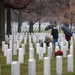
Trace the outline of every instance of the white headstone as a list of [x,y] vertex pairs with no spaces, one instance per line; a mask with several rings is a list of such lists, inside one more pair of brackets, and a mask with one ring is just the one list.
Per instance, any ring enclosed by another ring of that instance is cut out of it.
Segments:
[[38,42],[36,45],[36,53],[39,54],[39,52],[40,44]]
[[7,53],[8,45],[5,44],[4,55],[5,56],[7,56]]
[[20,63],[23,63],[24,61],[24,55],[23,51],[24,53],[23,48],[19,48],[19,52],[18,56],[19,54],[18,59]]
[[43,53],[46,53],[46,43],[43,43]]
[[[16,43],[18,39],[18,35],[15,35],[14,39],[16,40]],[[15,37],[16,37],[16,38],[15,39]]]
[[12,60],[12,51],[13,50],[9,49],[7,51],[6,63],[9,64],[11,64]]
[[5,40],[7,44],[8,42],[8,35],[5,35]]
[[20,63],[17,61],[13,61],[11,64],[11,75],[20,75]]
[[5,41],[2,41],[2,51],[4,51],[5,47]]
[[13,41],[12,36],[13,35],[9,35],[9,39],[12,41]]
[[63,56],[64,58],[67,57],[67,53],[66,46],[63,46]]
[[13,42],[15,45],[17,40],[16,35],[12,35],[14,36],[13,38]]
[[19,40],[17,40],[17,49],[19,49],[20,43],[19,45]]
[[59,50],[59,46],[56,46],[55,48],[55,52]]
[[73,33],[74,42],[75,44],[75,33]]
[[58,42],[55,42],[55,46],[58,46]]
[[63,51],[63,40],[61,43],[61,51]]
[[52,46],[52,42],[50,42],[49,45],[51,49],[51,52],[53,52]]
[[29,59],[28,64],[28,75],[36,75],[36,63],[35,59]]
[[62,75],[62,56],[56,56],[56,71],[57,75]]
[[34,48],[30,48],[29,51],[29,59],[34,59]]
[[43,48],[41,46],[39,49],[39,60],[43,60]]
[[49,57],[45,57],[44,60],[44,75],[50,75],[50,61]]
[[13,55],[17,55],[17,44],[14,44],[13,53]]
[[21,45],[21,39],[19,35],[19,45]]
[[52,56],[51,47],[48,47],[47,55],[50,59]]
[[71,45],[73,45],[73,35],[71,38]]
[[73,72],[74,71],[73,68],[73,59],[72,55],[68,55],[68,72]]
[[73,46],[71,44],[70,49],[70,53],[73,57]]
[[12,51],[12,40],[10,40],[10,48]]
[[22,47],[24,52],[23,52],[25,55],[25,44],[22,44]]
[[68,41],[66,41],[66,48],[68,52]]
[[29,48],[33,48],[33,44],[31,43],[29,43]]
[[29,35],[29,43],[31,43],[31,35]]

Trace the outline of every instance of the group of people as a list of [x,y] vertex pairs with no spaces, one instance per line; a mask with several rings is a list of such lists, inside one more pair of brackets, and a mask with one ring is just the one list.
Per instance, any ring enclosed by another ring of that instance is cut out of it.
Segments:
[[[58,33],[59,35],[58,30],[56,27],[54,27],[51,32],[51,34],[53,37],[53,43],[55,47],[55,42],[58,42],[58,36],[59,38]],[[70,44],[71,36],[68,36],[65,32],[64,35],[65,33],[65,38],[68,42],[68,46],[70,47]],[[45,41],[47,45],[48,46],[49,46],[48,43],[49,45],[49,41],[46,42],[47,41]]]

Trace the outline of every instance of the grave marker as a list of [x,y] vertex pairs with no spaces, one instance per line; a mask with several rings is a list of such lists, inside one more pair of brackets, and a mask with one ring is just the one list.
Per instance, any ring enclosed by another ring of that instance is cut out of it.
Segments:
[[29,59],[34,59],[34,48],[30,48],[29,51]]
[[50,61],[49,57],[45,57],[44,60],[44,75],[50,75]]
[[10,48],[12,51],[12,40],[10,40]]
[[56,71],[57,75],[62,75],[62,56],[56,56]]
[[66,46],[63,46],[63,56],[64,58],[68,56],[67,55]]
[[29,59],[28,64],[28,75],[36,75],[36,63],[35,59]]
[[43,43],[43,53],[46,53],[46,43]]
[[20,63],[17,61],[13,61],[11,64],[11,75],[20,75]]
[[5,56],[7,56],[7,53],[8,45],[5,44],[4,55]]
[[55,52],[57,52],[59,50],[59,46],[56,46],[55,48]]
[[65,40],[66,46],[67,52],[68,50],[68,41]]
[[43,60],[43,48],[41,46],[39,49],[39,60]]
[[52,56],[51,47],[48,47],[47,55],[50,59]]
[[73,46],[71,44],[70,49],[70,53],[73,57]]
[[72,55],[68,55],[68,72],[73,72],[73,59]]
[[33,48],[33,44],[31,43],[29,43],[29,48]]
[[2,41],[2,51],[4,51],[5,47],[5,41]]
[[52,46],[52,42],[50,42],[49,45],[50,49],[51,47],[51,52],[53,52]]
[[36,45],[36,53],[39,54],[39,52],[40,44],[38,42]]
[[24,62],[24,55],[23,51],[24,53],[23,48],[19,48],[19,52],[18,57],[19,62],[22,63]]
[[6,60],[7,58],[6,62],[7,64],[11,64],[12,60],[12,50],[10,49],[7,50],[7,55]]
[[17,44],[14,44],[13,55],[17,55]]
[[24,52],[23,52],[25,55],[25,44],[22,44],[22,47]]

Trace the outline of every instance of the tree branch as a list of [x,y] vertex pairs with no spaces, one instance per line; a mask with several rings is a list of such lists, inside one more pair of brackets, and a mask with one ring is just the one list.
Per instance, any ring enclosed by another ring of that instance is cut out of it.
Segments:
[[38,20],[40,19],[38,19],[34,21],[33,26]]
[[21,10],[26,8],[32,0],[29,0],[29,1],[25,6],[21,7],[15,7],[12,5],[8,3],[5,3],[5,8],[9,8],[7,7],[14,9]]

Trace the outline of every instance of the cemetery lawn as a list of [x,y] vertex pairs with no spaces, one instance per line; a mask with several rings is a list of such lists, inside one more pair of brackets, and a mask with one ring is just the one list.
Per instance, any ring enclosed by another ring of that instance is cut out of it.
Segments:
[[[7,65],[6,62],[6,57],[4,57],[1,47],[0,48],[0,63],[1,75],[11,75],[11,65]],[[28,75],[28,65],[29,51],[29,46],[27,43],[26,48],[26,54],[24,56],[24,63],[22,64],[20,64],[20,75]],[[37,56],[36,51],[34,47],[35,53],[36,67],[36,75],[44,75],[44,70],[43,66],[44,68],[44,64],[43,60],[41,61],[39,61],[38,54]],[[75,75],[75,51],[74,52],[74,72],[72,73],[68,72],[67,69],[67,58],[63,58],[63,74],[61,75]],[[54,54],[53,52],[52,59],[50,60],[51,70],[51,75],[56,75],[56,57],[55,59]],[[16,55],[17,56],[13,56],[13,61],[17,61],[18,60],[18,56]],[[44,57],[48,55],[46,54],[44,54]],[[70,52],[66,53],[69,54],[69,53]],[[73,49],[75,50],[75,48]]]

